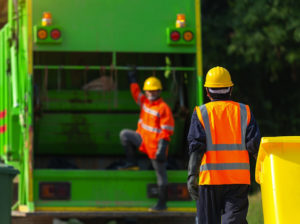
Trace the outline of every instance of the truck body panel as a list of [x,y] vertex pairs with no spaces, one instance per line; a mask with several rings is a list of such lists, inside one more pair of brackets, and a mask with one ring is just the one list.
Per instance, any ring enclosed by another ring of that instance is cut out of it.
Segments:
[[[42,0],[8,0],[8,22],[0,31],[0,157],[5,163],[10,164],[20,170],[18,178],[18,197],[14,209],[25,212],[50,211],[106,211],[115,209],[144,211],[157,200],[157,190],[155,174],[147,157],[142,154],[138,154],[140,171],[134,172],[117,170],[124,160],[125,155],[119,139],[119,132],[125,128],[136,130],[139,113],[139,108],[130,95],[127,73],[135,65],[139,85],[142,87],[144,80],[151,75],[158,77],[162,82],[163,87],[162,96],[172,110],[175,118],[175,131],[170,143],[167,167],[169,184],[168,191],[168,207],[170,211],[195,211],[193,202],[189,197],[186,187],[187,159],[186,133],[188,129],[189,119],[195,105],[203,104],[200,24],[200,1],[160,0],[125,0],[90,0],[86,1],[72,0]],[[176,17],[180,13],[185,14],[187,27],[175,28]],[[52,24],[47,26],[41,24],[44,12],[50,12],[52,16]]]
[[78,0],[66,0],[62,1],[56,0],[52,1],[47,0],[43,1],[33,1],[33,24],[37,25],[40,24],[43,12],[48,11],[52,13],[54,23],[62,28],[63,42],[54,46],[40,45],[34,45],[34,51],[51,51],[110,52],[158,52],[169,53],[173,52],[184,53],[195,53],[195,46],[179,46],[175,48],[170,46],[166,45],[166,28],[170,26],[175,26],[176,14],[181,13],[185,14],[189,27],[195,28],[195,18],[194,1],[184,1],[176,0],[172,1],[146,0],[141,1],[137,0],[126,1],[120,0],[113,1],[107,0],[89,0],[85,2]]

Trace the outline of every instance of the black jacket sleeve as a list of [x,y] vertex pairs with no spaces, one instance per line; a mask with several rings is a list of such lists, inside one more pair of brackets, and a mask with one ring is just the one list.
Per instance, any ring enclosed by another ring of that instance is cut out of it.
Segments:
[[261,138],[261,136],[259,128],[252,112],[251,113],[251,118],[248,126],[246,130],[246,148],[250,155],[252,155],[256,160],[258,152]]
[[187,138],[189,147],[189,154],[194,153],[192,152],[197,151],[200,153],[204,153],[206,149],[206,136],[205,131],[203,127],[198,118],[196,111],[194,111],[192,115],[191,122]]

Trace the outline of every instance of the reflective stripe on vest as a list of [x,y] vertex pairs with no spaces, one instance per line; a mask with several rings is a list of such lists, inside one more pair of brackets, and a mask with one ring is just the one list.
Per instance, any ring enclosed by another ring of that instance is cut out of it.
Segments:
[[138,121],[143,129],[144,129],[150,132],[159,133],[161,132],[161,130],[157,128],[152,127],[143,123],[142,119],[138,119],[140,120]]
[[143,109],[145,112],[150,114],[154,116],[160,117],[160,114],[156,111],[151,109],[144,105],[146,104],[143,104],[143,105]]
[[[241,128],[241,144],[213,144],[211,132],[210,127],[209,118],[206,106],[202,105],[200,108],[200,110],[205,128],[206,138],[207,151],[231,151],[235,150],[240,151],[246,151],[245,140],[247,124],[247,110],[245,105],[243,104],[239,104],[240,108]],[[210,163],[208,164],[202,164],[200,167],[200,171],[221,170],[249,170],[250,172],[250,167],[249,163]]]
[[215,170],[232,170],[241,169],[245,169],[249,170],[249,164],[247,163],[222,163],[220,164],[205,164],[200,167],[200,171]]
[[169,125],[161,125],[161,128],[166,130],[173,131],[174,131],[174,127]]
[[140,120],[138,121],[143,129],[147,130],[148,131],[157,133],[161,133],[161,130],[162,129],[169,130],[169,131],[173,131],[174,129],[174,127],[167,125],[162,125],[161,128],[161,129],[160,129],[152,127],[143,123],[142,119],[138,119]]

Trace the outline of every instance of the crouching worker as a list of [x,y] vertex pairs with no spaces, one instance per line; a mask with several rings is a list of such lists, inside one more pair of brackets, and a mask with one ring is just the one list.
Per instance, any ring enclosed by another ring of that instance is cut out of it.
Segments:
[[151,161],[153,167],[156,173],[158,189],[158,201],[156,205],[148,210],[152,211],[159,211],[167,209],[167,183],[168,185],[166,166],[169,142],[174,130],[174,121],[171,109],[169,107],[163,100],[160,95],[161,94],[162,86],[160,80],[155,77],[148,77],[144,83],[143,89],[145,92],[145,96],[140,89],[135,74],[135,70],[131,70],[128,74],[132,96],[140,108],[140,114],[136,131],[127,129],[121,130],[120,137],[121,143],[125,150],[126,158],[126,164],[120,169],[135,170],[139,169],[136,156],[135,155],[138,150],[146,154]]
[[256,159],[261,138],[259,129],[255,119],[248,105],[240,103],[230,100],[233,84],[229,73],[225,68],[219,67],[215,67],[207,72],[205,84],[207,95],[211,101],[201,106],[196,106],[195,110],[192,116],[188,137],[189,149],[190,157],[188,169],[188,189],[192,198],[197,201],[197,223],[206,224],[248,224],[246,219],[248,208],[248,190],[250,183],[250,173],[249,154]]

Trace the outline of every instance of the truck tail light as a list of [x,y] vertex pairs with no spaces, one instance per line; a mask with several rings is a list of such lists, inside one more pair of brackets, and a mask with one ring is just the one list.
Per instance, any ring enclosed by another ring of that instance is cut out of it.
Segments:
[[180,38],[180,33],[177,31],[172,31],[170,35],[171,40],[174,41],[178,41]]
[[47,38],[48,34],[46,30],[44,29],[40,29],[37,31],[37,35],[40,40],[45,40]]
[[68,200],[70,199],[71,191],[71,184],[68,182],[40,182],[39,185],[39,198],[42,200]]
[[191,31],[186,31],[185,33],[184,31],[183,38],[185,41],[191,41],[192,40],[194,35],[193,34]]
[[56,40],[60,38],[61,36],[61,31],[58,29],[55,29],[51,30],[51,31],[50,35],[52,39]]
[[[171,201],[190,201],[191,199],[189,195],[186,183],[169,183],[167,188],[168,200]],[[158,188],[156,184],[148,184],[147,187],[147,194],[148,198],[157,198],[158,196]]]

